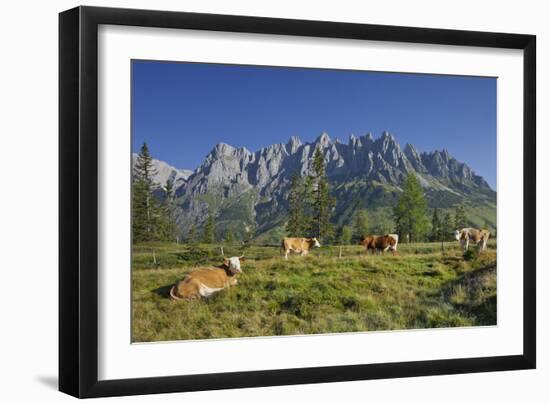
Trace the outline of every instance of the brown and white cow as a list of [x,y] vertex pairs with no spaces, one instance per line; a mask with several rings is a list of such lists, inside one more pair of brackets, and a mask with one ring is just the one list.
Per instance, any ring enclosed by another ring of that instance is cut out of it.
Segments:
[[457,241],[460,241],[463,250],[466,251],[468,248],[470,241],[477,245],[479,251],[485,250],[487,242],[490,236],[490,232],[488,230],[471,228],[463,228],[463,229],[455,231],[455,237]]
[[390,250],[395,251],[393,252],[397,251],[397,247],[399,239],[399,235],[397,234],[387,234],[386,236],[392,237],[395,241],[395,245],[391,247],[390,246]]
[[226,288],[237,284],[237,274],[242,273],[241,264],[244,260],[244,256],[239,257],[232,257],[228,259],[224,258],[223,264],[218,267],[200,268],[186,275],[183,280],[178,281],[170,290],[170,297],[174,300],[178,300],[200,298],[206,298],[219,291]]
[[398,236],[394,234],[381,236],[375,235],[364,236],[362,240],[358,243],[365,247],[366,251],[372,250],[373,253],[378,251],[381,252],[391,251],[395,252],[397,248]]
[[317,239],[318,238],[283,238],[281,244],[281,250],[284,254],[285,260],[288,260],[288,254],[291,252],[299,253],[302,257],[303,256],[307,255],[310,249],[322,247]]

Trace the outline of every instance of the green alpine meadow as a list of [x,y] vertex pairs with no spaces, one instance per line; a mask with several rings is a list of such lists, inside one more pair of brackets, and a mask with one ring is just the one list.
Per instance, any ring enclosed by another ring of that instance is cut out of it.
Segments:
[[[191,247],[173,243],[147,243],[134,245],[132,279],[132,338],[133,342],[332,333],[496,325],[496,243],[491,241],[486,251],[465,258],[458,243],[445,242],[441,251],[441,243],[429,242],[399,246],[396,256],[366,255],[360,246],[343,246],[341,258],[339,246],[322,247],[306,257],[294,256],[287,261],[281,259],[278,246],[249,246],[244,248],[245,260],[237,285],[223,290],[209,298],[175,302],[169,298],[169,289],[174,283],[198,267],[218,266],[222,261],[219,246],[201,244]],[[227,255],[242,255],[242,245],[226,244],[223,251]],[[153,250],[157,264],[153,264]]]

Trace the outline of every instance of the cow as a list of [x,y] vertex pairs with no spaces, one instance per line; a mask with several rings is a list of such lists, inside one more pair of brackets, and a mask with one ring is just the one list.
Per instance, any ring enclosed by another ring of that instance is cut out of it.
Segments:
[[389,250],[395,252],[397,248],[398,236],[394,234],[389,235],[385,235],[381,236],[375,235],[364,236],[362,240],[358,243],[365,247],[366,251],[372,250],[373,253],[377,251],[384,252]]
[[218,267],[200,268],[186,275],[183,280],[177,281],[171,288],[169,293],[171,300],[179,300],[201,298],[206,298],[221,290],[237,284],[237,275],[242,272],[241,263],[245,260],[244,256],[236,257],[224,258],[223,264]]
[[291,251],[299,254],[303,256],[307,255],[310,249],[322,247],[317,239],[318,238],[283,238],[281,242],[281,251],[284,255],[285,260],[288,260],[288,255]]
[[392,237],[395,241],[395,245],[390,248],[390,250],[395,251],[393,252],[397,251],[397,247],[399,239],[399,235],[397,234],[387,234],[386,236]]
[[470,240],[477,245],[479,251],[485,250],[487,242],[490,236],[490,232],[488,230],[471,228],[463,228],[463,229],[455,231],[455,237],[457,241],[460,241],[462,248],[465,252],[468,248]]

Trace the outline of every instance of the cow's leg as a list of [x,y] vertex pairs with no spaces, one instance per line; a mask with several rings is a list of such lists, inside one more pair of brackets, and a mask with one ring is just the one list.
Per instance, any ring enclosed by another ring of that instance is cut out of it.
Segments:
[[283,252],[285,252],[284,257],[285,260],[289,260],[288,259],[289,250],[287,249]]

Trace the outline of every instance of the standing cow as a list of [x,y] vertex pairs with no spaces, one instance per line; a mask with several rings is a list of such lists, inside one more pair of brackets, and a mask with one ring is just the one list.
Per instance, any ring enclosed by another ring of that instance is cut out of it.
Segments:
[[490,236],[490,232],[488,230],[471,228],[463,228],[463,229],[455,231],[455,237],[457,241],[460,241],[463,250],[466,251],[468,248],[470,241],[477,245],[479,251],[485,250],[487,242]]
[[381,236],[374,235],[364,236],[362,240],[358,243],[365,247],[366,251],[372,250],[372,252],[382,252],[391,251],[395,253],[396,249],[397,249],[398,237],[396,234],[389,234]]
[[281,244],[281,250],[284,255],[285,260],[288,260],[288,254],[291,252],[299,253],[302,257],[303,256],[307,255],[310,249],[315,248],[322,247],[317,239],[317,238],[283,238]]

